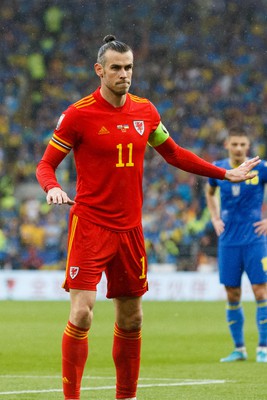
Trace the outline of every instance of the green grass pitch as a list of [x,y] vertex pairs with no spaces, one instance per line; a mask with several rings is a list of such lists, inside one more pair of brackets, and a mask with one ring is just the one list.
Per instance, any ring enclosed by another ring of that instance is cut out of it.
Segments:
[[[255,325],[255,304],[251,302],[243,303],[246,317],[245,332],[249,361],[230,364],[219,363],[220,357],[225,356],[232,350],[232,344],[225,321],[225,306],[223,302],[155,302],[143,301],[144,314],[142,360],[138,393],[138,400],[229,400],[267,399],[267,365],[255,363],[255,348],[257,344],[257,333]],[[0,400],[48,400],[62,399],[60,371],[61,367],[60,350],[62,333],[68,318],[69,302],[23,302],[1,301],[0,306]],[[111,352],[113,329],[113,303],[109,301],[96,302],[93,325],[90,334],[90,355],[86,366],[81,400],[114,400],[114,369]]]

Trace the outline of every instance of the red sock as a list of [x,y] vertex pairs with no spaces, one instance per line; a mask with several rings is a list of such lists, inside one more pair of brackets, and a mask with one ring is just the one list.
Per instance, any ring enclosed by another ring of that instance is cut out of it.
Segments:
[[136,331],[128,331],[121,329],[115,324],[114,332],[113,351],[113,358],[116,369],[116,398],[119,399],[132,398],[136,397],[137,386],[140,366],[141,346],[141,329]]
[[72,399],[80,399],[80,389],[81,381],[85,364],[87,359],[88,353],[88,329],[84,329],[77,327],[68,321],[67,325],[64,332],[62,342],[62,369],[63,385],[63,389],[65,400]]

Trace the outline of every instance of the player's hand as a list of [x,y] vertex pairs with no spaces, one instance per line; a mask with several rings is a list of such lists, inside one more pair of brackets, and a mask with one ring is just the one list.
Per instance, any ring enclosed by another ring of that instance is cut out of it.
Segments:
[[266,236],[267,234],[267,219],[263,219],[263,220],[258,221],[253,224],[253,225],[255,228],[255,233],[259,236],[263,235]]
[[217,235],[218,236],[219,236],[223,233],[225,226],[224,222],[219,218],[212,218],[211,220],[214,228]]
[[60,204],[58,205],[65,204],[72,205],[76,203],[68,197],[67,193],[62,190],[62,189],[58,187],[54,187],[47,192],[46,200],[49,205],[54,204]]
[[250,159],[242,163],[239,167],[229,170],[227,170],[225,175],[225,179],[230,181],[231,182],[241,182],[250,179],[255,178],[256,174],[252,172],[249,172],[262,161],[260,159],[257,155],[256,157]]

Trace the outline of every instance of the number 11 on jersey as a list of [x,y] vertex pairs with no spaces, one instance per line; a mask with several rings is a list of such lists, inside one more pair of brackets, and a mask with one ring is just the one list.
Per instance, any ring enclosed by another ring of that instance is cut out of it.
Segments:
[[134,165],[133,160],[132,162],[133,156],[133,143],[129,143],[128,145],[127,143],[128,153],[128,160],[125,164],[123,161],[123,153],[127,152],[125,151],[127,150],[123,150],[123,145],[121,144],[119,144],[116,146],[118,150],[118,162],[116,163],[116,167],[133,167]]

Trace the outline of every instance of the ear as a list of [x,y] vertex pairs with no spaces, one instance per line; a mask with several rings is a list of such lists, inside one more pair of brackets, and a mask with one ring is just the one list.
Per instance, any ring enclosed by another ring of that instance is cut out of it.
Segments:
[[228,149],[228,147],[229,141],[227,137],[224,141],[224,148],[227,149]]
[[95,71],[98,77],[99,76],[101,79],[103,76],[103,66],[101,64],[97,63],[94,65],[94,67]]

